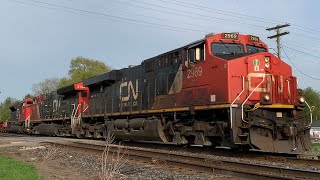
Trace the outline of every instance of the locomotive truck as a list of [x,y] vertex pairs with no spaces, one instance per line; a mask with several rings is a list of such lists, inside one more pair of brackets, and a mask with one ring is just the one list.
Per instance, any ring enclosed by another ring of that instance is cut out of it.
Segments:
[[21,106],[11,108],[13,113],[8,125],[8,130],[14,132],[51,135],[56,136],[69,136],[97,138],[104,138],[111,132],[117,139],[139,141],[151,141],[168,142],[185,145],[222,146],[245,149],[254,149],[266,152],[301,153],[310,150],[310,119],[306,118],[302,111],[306,104],[301,91],[297,87],[297,79],[292,74],[292,68],[286,63],[269,52],[267,45],[256,36],[233,33],[207,34],[204,39],[196,41],[184,46],[145,60],[139,65],[112,71],[85,80],[70,86],[61,88],[54,92],[38,96],[32,99],[26,99]]

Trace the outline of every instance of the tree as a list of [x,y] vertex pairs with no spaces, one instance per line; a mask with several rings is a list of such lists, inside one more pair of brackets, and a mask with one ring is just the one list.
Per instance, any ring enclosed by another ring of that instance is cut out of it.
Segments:
[[85,79],[105,73],[111,70],[111,67],[106,65],[106,64],[101,61],[82,57],[77,57],[73,59],[72,59],[70,63],[70,69],[68,72],[69,77],[60,79],[59,87],[63,87],[69,85],[79,82],[84,81]]
[[13,98],[9,97],[8,97],[4,100],[5,101],[1,103],[0,108],[0,122],[6,121],[10,116],[11,112],[9,108],[16,103],[20,102],[19,101]]
[[29,98],[33,98],[33,95],[29,94],[28,94],[24,96],[23,100]]
[[[317,119],[320,118],[320,93],[312,88],[310,87],[303,89],[303,95],[306,100],[306,101],[310,106],[314,106],[315,107],[312,113],[313,115],[313,119]],[[309,108],[306,106],[304,109],[304,110],[308,115],[309,113]]]
[[32,89],[34,96],[36,96],[41,94],[52,93],[50,92],[54,91],[58,89],[59,82],[60,84],[60,79],[58,78],[49,78],[44,80],[39,83],[35,84],[32,85]]
[[59,84],[58,83],[58,88],[64,87],[69,85],[73,84],[73,83],[72,79],[66,77],[62,77],[64,78],[61,78]]

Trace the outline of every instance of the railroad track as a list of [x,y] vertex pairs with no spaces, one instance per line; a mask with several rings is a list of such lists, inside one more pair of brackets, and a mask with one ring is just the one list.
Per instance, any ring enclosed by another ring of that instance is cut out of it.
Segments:
[[[124,145],[128,146],[128,147],[160,149],[166,151],[172,151],[189,153],[196,154],[204,154],[209,155],[229,157],[238,158],[246,160],[256,160],[260,161],[282,163],[303,165],[313,167],[320,169],[320,156],[314,155],[304,155],[282,154],[268,153],[252,151],[248,151],[242,152],[229,149],[220,149],[204,147],[192,147],[194,146],[186,147],[182,147],[177,145],[169,144],[145,143],[128,141],[124,141]],[[2,133],[0,132],[0,137],[33,137],[35,138],[40,136],[31,136],[27,134]],[[99,144],[102,141],[95,141]],[[63,140],[65,138],[60,138]]]
[[0,137],[25,137],[29,135],[26,134],[22,134],[8,133],[0,132]]
[[[201,154],[211,155],[218,156],[223,156],[250,160],[254,160],[270,162],[285,163],[292,164],[296,164],[319,168],[320,170],[320,155],[304,155],[282,154],[268,153],[252,151],[247,151],[243,152],[226,149],[207,148],[203,147],[189,147],[185,148],[177,145],[169,144],[146,143],[127,141],[123,144],[128,148],[145,148],[160,149],[166,151],[172,151],[190,153],[198,155]],[[28,134],[0,133],[0,137],[24,137],[29,136]],[[101,141],[97,141],[97,143],[101,143]],[[31,137],[37,137],[36,135]]]
[[[189,155],[181,154],[159,150],[153,149],[138,148],[123,146],[109,145],[109,152],[114,153],[123,153],[127,154],[129,160],[135,160],[153,163],[158,163],[159,166],[163,166],[171,168],[174,167],[188,171],[195,171],[203,173],[212,174],[220,174],[253,179],[319,179],[320,175],[320,172],[286,168],[279,167],[266,165],[248,163],[236,161],[226,160],[217,160],[213,158],[208,158],[207,156],[197,155]],[[58,143],[50,143],[60,146],[64,146],[88,150],[102,153],[105,149],[105,145],[91,144],[80,142],[60,142]],[[118,150],[121,148],[121,151]]]
[[198,154],[202,154],[218,156],[222,156],[252,160],[256,160],[270,162],[286,163],[297,164],[301,165],[301,164],[314,167],[318,167],[320,170],[320,155],[310,155],[306,154],[302,155],[293,154],[275,153],[269,153],[257,151],[244,151],[242,152],[238,150],[230,149],[223,149],[207,147],[192,147],[194,146],[186,147],[180,147],[182,146],[163,144],[147,143],[133,142],[129,141],[124,143],[124,145],[131,147],[145,148],[160,149],[170,151],[176,151],[190,153]]

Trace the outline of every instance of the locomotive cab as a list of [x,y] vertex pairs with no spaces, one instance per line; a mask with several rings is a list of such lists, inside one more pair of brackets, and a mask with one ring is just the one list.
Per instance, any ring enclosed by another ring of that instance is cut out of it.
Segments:
[[[207,71],[201,74],[211,78],[205,79],[198,77],[192,81],[196,84],[202,81],[202,85],[209,84],[211,104],[224,104],[229,105],[228,116],[228,124],[232,137],[231,144],[237,146],[248,146],[255,149],[260,149],[264,151],[277,152],[288,152],[292,153],[310,150],[309,127],[309,122],[305,120],[301,110],[304,105],[304,100],[297,88],[297,78],[293,76],[291,67],[280,59],[268,52],[268,47],[258,37],[250,35],[242,35],[235,33],[224,33],[208,36],[204,41],[206,63],[196,63],[193,68],[201,68]],[[189,56],[188,63],[193,64],[191,60]],[[186,67],[188,73],[191,67]]]

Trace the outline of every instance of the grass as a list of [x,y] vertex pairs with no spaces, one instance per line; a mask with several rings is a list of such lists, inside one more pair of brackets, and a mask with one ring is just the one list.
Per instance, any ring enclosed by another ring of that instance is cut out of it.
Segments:
[[9,157],[4,156],[0,156],[0,180],[40,180],[44,179],[37,175],[37,174],[35,166],[19,161],[13,159]]
[[315,151],[320,151],[320,143],[313,143],[312,145],[312,149]]

